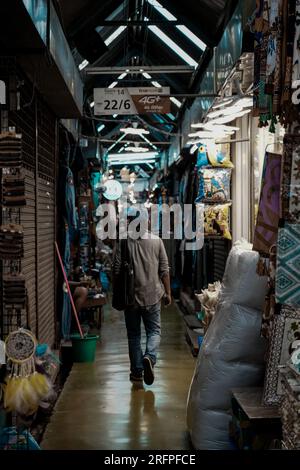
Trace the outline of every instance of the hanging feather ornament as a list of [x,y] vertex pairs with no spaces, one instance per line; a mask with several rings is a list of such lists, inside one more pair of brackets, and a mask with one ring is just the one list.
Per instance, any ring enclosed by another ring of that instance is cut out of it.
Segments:
[[36,371],[35,364],[35,352],[37,344],[36,337],[29,331],[24,329],[20,329],[9,334],[5,342],[9,368],[10,372],[6,379],[4,387],[4,407],[9,411],[13,411],[26,416],[33,414],[38,408],[40,402],[48,396],[52,387],[46,376]]

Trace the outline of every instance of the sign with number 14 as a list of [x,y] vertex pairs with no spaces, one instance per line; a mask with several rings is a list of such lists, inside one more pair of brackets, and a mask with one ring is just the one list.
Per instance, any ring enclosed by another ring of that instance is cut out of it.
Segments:
[[152,113],[166,114],[170,113],[170,91],[169,87],[154,88],[134,87],[130,88],[98,88],[94,89],[94,115],[111,115],[115,114],[126,115]]

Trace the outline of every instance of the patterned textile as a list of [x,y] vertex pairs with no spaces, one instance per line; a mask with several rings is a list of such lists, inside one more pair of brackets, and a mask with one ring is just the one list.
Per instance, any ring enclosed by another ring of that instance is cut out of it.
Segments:
[[267,256],[272,245],[276,244],[280,211],[280,191],[281,169],[281,155],[270,153],[266,153],[265,158],[261,189],[261,193],[258,213],[256,227],[254,235],[253,249]]
[[300,80],[300,0],[296,0],[295,22],[295,35],[294,40],[293,61],[293,72],[292,79],[293,81],[298,80]]
[[300,224],[285,224],[285,226],[279,229],[278,236],[277,259],[276,284],[276,301],[279,303],[291,306],[300,306],[300,246],[299,242],[300,236]]
[[277,44],[276,66],[275,70],[274,81],[273,110],[274,114],[278,114],[280,110],[280,100],[282,80],[281,78],[282,68],[281,70],[282,64],[282,59],[283,37],[283,4],[284,0],[279,0],[278,5],[277,31],[277,41],[276,46]]
[[289,121],[289,116],[292,105],[291,100],[293,64],[294,39],[295,35],[295,14],[296,0],[288,0],[287,3],[287,9],[285,21],[285,52],[286,54],[285,59],[285,63],[283,64],[284,76],[281,103],[282,110],[284,114],[284,118],[282,119]]
[[273,246],[270,250],[269,266],[268,273],[268,289],[265,301],[263,312],[261,332],[261,336],[265,337],[267,339],[271,338],[271,334],[273,326],[274,319],[276,312],[275,290],[276,268],[276,246]]
[[300,135],[286,134],[284,138],[284,147],[282,171],[281,192],[281,218],[289,222],[296,223],[300,223]]

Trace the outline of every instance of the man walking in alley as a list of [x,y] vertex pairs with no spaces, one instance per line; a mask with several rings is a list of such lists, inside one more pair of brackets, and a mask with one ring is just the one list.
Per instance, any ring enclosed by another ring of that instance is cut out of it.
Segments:
[[[127,252],[133,269],[134,277],[134,301],[132,305],[125,308],[125,319],[128,339],[130,363],[130,380],[133,382],[142,382],[144,376],[144,381],[147,385],[151,385],[154,380],[154,368],[157,358],[157,350],[160,344],[161,326],[160,314],[161,312],[161,302],[163,298],[166,306],[171,305],[171,294],[168,259],[163,242],[159,237],[146,230],[140,232],[140,236],[136,239],[131,237],[129,232],[129,237],[125,242],[127,245]],[[114,263],[114,272],[118,273],[122,264],[122,250],[118,247],[115,254]],[[146,334],[146,349],[144,355],[141,346],[141,324],[142,320],[144,325]],[[128,215],[129,228],[131,222],[136,218],[136,210],[133,214],[129,208]],[[114,284],[114,289],[118,289],[118,285]]]

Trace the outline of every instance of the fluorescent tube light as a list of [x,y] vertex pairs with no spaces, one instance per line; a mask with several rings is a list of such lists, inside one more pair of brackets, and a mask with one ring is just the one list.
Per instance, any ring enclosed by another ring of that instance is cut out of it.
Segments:
[[150,134],[150,132],[144,129],[138,128],[133,128],[130,127],[126,128],[122,128],[121,127],[120,132],[123,132],[125,134],[138,135]]
[[141,153],[148,152],[149,150],[148,148],[144,147],[127,146],[126,149],[126,151],[132,152],[136,152]]
[[153,165],[151,165],[148,161],[146,164],[152,171],[154,169]]
[[142,160],[132,160],[134,161],[128,160],[122,160],[118,161],[118,160],[113,161],[109,161],[109,166],[127,165],[145,164],[148,164],[155,163],[155,159],[151,159],[146,161]]
[[142,134],[141,137],[143,140],[150,144],[150,145],[153,149],[158,150],[157,146],[156,146],[146,137],[144,137],[146,136]]
[[93,108],[95,104],[93,100],[90,104],[90,107]]
[[180,102],[177,98],[173,97],[170,97],[170,99],[176,106],[180,108],[182,104],[181,101]]
[[78,68],[80,71],[84,69],[88,64],[89,66],[89,62],[86,60],[85,60],[79,64]]
[[124,134],[118,139],[117,140],[117,141],[108,148],[107,151],[108,152],[113,149],[116,145],[126,137],[126,134]]
[[109,89],[110,87],[110,89],[115,87],[118,83],[119,82],[115,81],[111,83],[108,87]]
[[130,159],[138,158],[139,159],[146,158],[144,159],[151,158],[156,158],[154,157],[158,156],[158,152],[144,152],[140,153],[136,152],[138,153],[133,153],[129,155],[128,153],[118,154],[117,152],[116,154],[112,153],[113,154],[108,154],[108,160],[112,160],[117,159],[119,160],[123,158]]
[[174,121],[176,119],[174,115],[172,113],[168,113],[167,115],[170,119]]
[[[176,28],[179,30],[190,40],[198,47],[202,50],[206,49],[206,44],[188,28],[186,26],[182,25],[176,25]],[[161,5],[158,1],[154,0],[148,0],[148,3],[152,5],[158,12],[168,20],[171,21],[176,21],[177,19],[172,13]]]
[[118,80],[121,80],[127,76],[127,73],[125,72],[121,74],[118,78]]
[[148,3],[154,7],[158,12],[168,20],[171,21],[176,21],[177,19],[170,11],[165,8],[156,0],[148,0]]
[[147,27],[162,41],[172,50],[184,61],[191,66],[195,67],[195,69],[198,65],[198,63],[188,54],[170,38],[164,33],[161,29],[154,25],[151,25]]
[[109,46],[126,28],[126,26],[120,26],[103,42],[107,45],[105,46]]
[[206,49],[206,44],[188,28],[186,26],[182,25],[176,25],[176,28],[179,30],[189,39],[202,51]]
[[100,132],[101,132],[101,129],[102,131],[105,127],[105,124],[99,124],[101,125],[97,126],[97,131]]
[[146,72],[145,71],[142,75],[145,77],[143,78],[150,79],[152,78],[150,74]]
[[151,82],[154,87],[160,88],[161,86],[157,81],[153,81]]

